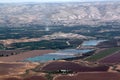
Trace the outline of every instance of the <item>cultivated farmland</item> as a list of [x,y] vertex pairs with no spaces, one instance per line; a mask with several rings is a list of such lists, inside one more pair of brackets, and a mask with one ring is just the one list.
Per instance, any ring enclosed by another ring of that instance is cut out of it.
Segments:
[[24,78],[16,78],[14,77],[2,79],[3,80],[45,80],[47,79],[42,76],[32,76],[30,77],[31,76]]
[[102,59],[103,60],[98,61],[101,63],[110,63],[108,64],[113,63],[120,63],[120,51],[116,52],[116,53],[112,55]]
[[59,76],[53,79],[56,80],[120,80],[120,73],[111,73],[105,72],[99,73],[101,72],[98,72],[94,73],[78,73],[77,75],[71,76]]
[[84,66],[81,65],[73,62],[54,62],[50,63],[44,66],[40,69],[39,70],[39,66],[36,70],[38,71],[42,70],[40,71],[52,72],[60,70],[69,70],[73,72],[88,72],[93,71],[93,72],[97,71],[101,71],[99,72],[103,71],[107,71],[109,68],[108,66],[102,66],[104,65],[94,67]]
[[87,61],[97,61],[103,58],[105,58],[105,57],[115,53],[116,52],[120,50],[120,47],[116,47],[114,48],[110,48],[102,51],[98,53],[94,54],[91,56],[85,59]]
[[8,75],[14,73],[14,75],[16,71],[17,73],[21,71],[18,70],[25,67],[25,64],[17,63],[0,63],[0,75]]

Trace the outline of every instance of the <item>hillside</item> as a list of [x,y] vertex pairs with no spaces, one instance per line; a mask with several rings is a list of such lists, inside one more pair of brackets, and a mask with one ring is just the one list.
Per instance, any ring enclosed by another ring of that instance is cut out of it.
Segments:
[[65,25],[69,26],[78,25],[93,25],[105,24],[111,22],[115,22],[116,24],[120,24],[119,22],[120,20],[120,2],[98,2],[94,3],[36,3],[12,4],[0,4],[0,25],[3,26],[12,26],[17,27],[22,26],[39,25]]

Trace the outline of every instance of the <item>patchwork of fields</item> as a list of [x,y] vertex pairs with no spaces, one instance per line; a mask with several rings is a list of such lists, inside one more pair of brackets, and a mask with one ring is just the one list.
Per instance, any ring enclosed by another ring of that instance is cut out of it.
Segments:
[[[3,63],[0,63],[0,80],[118,80],[120,77],[120,72],[119,74],[120,68],[119,69],[120,57],[120,47],[116,46],[117,47],[99,48],[97,46],[93,46],[97,48],[95,48],[95,52],[90,52],[92,53],[88,56],[83,57],[85,58],[81,58],[74,60],[74,59],[69,61],[65,60],[57,60],[49,61],[45,63],[39,62],[37,62],[37,64],[34,62],[22,62],[26,60],[25,59],[34,57],[39,56],[41,56],[45,54],[52,53],[56,52],[56,50],[34,50],[30,51],[22,52],[21,53],[9,56],[1,56],[0,61]],[[18,46],[24,47],[27,45],[29,45],[29,43],[17,43],[19,44],[14,44],[15,46],[17,45],[19,49],[20,47]],[[53,45],[57,45],[53,43],[55,42],[53,41],[61,41],[59,40],[49,41],[49,47],[51,43],[53,47],[57,48],[54,46]],[[70,52],[75,53],[75,50],[71,49],[66,53],[70,55]],[[34,43],[30,43],[31,47],[33,44],[39,46],[37,47],[42,47],[38,45],[40,44]],[[48,41],[43,41],[44,43],[41,42],[40,45],[42,45],[47,46],[43,44],[48,42]],[[73,44],[77,41],[72,40],[74,41],[69,41],[69,43],[73,43]],[[66,42],[64,40],[60,42],[64,42],[66,46]],[[62,44],[60,43],[58,43],[60,44],[57,44],[59,47],[63,47],[58,45]],[[64,53],[62,52],[59,54],[63,55]],[[112,65],[112,66],[108,65],[108,63],[110,64]],[[81,41],[77,40],[78,41],[81,43]],[[76,44],[73,46],[76,46],[77,42]],[[80,54],[80,52],[77,53]],[[75,56],[78,57],[78,56],[79,55]],[[116,64],[114,65],[113,65],[112,64]],[[85,50],[84,48],[83,50]],[[67,56],[66,54],[65,56]],[[6,76],[8,77],[5,77]]]
[[104,58],[99,61],[100,63],[113,64],[119,64],[120,62],[120,51],[117,52],[109,56]]
[[86,73],[78,73],[77,75],[71,76],[65,76],[67,75],[63,76],[65,75],[56,77],[55,76],[54,80],[119,80],[120,78],[120,73],[114,73],[100,72],[102,73],[98,72],[93,73],[95,72],[91,73],[93,72],[88,73],[90,72]]
[[116,47],[114,48],[109,48],[102,51],[98,53],[92,55],[85,59],[86,61],[90,61],[94,62],[98,61],[102,59],[115,53],[118,51],[120,51],[120,47]]
[[73,72],[97,72],[95,71],[103,72],[108,70],[110,68],[107,66],[102,65],[94,67],[87,66],[83,66],[79,64],[72,62],[53,62],[49,64],[41,68],[42,69],[37,68],[37,71],[42,71],[51,72],[55,72],[61,70],[68,70],[69,72],[69,70]]

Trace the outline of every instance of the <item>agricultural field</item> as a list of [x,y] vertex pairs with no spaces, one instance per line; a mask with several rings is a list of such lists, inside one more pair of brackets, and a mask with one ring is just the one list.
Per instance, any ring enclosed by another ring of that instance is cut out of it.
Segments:
[[[0,66],[2,70],[0,70],[0,80],[89,80],[87,79],[96,80],[116,80],[120,78],[120,73],[115,72],[117,73],[115,73],[107,71],[111,68],[109,66],[101,65],[97,65],[99,64],[92,66],[94,65],[86,65],[83,63],[74,62],[66,61],[51,61],[53,62],[43,63],[26,63],[22,62],[18,63],[13,62],[11,63],[0,63]],[[66,72],[62,72],[62,70],[66,70]],[[6,77],[5,77],[6,75],[10,75]],[[92,62],[91,64],[93,64]],[[70,76],[71,75],[73,76]]]
[[19,62],[17,61],[21,62],[28,58],[38,56],[45,54],[57,52],[54,50],[31,50],[33,51],[28,51],[22,52],[16,55],[9,56],[5,57],[5,56],[0,58],[0,61],[5,62]]
[[[65,41],[59,40],[60,41],[55,41],[49,40],[51,41],[44,40],[42,41],[36,42],[32,42],[18,43],[14,43],[10,46],[14,48],[11,49],[17,49],[30,50],[34,50],[43,49],[41,50],[46,49],[63,49],[67,48],[72,47],[71,45],[67,45],[66,41],[64,40]],[[8,47],[8,49],[9,49],[9,48]]]
[[93,61],[94,62],[106,57],[113,54],[118,51],[120,50],[120,47],[113,47],[115,48],[110,48],[102,51],[98,53],[92,55],[85,59],[87,61]]
[[[4,63],[1,62],[0,64],[0,78],[4,77],[4,76],[17,76],[18,75],[24,74],[27,69],[31,69],[31,68],[34,68],[37,64],[34,63],[22,63],[22,62],[19,63],[19,62],[18,63],[12,62],[11,63],[5,62]],[[1,80],[1,79],[0,80]]]
[[[72,40],[68,39],[55,39],[51,40],[44,40],[33,42],[27,42],[13,43],[8,46],[7,45],[5,49],[8,50],[14,50],[18,49],[27,50],[39,50],[42,49],[40,50],[47,49],[64,49],[71,48],[75,48],[80,45],[83,41],[84,40],[76,39],[70,39]],[[2,46],[1,47],[2,49]]]
[[0,50],[4,50],[5,48],[1,43],[0,46]]
[[44,35],[50,34],[54,33],[52,31],[48,32],[45,31],[45,27],[43,26],[37,26],[37,25],[33,27],[15,27],[17,28],[13,27],[12,28],[8,27],[1,27],[0,30],[0,40],[11,39],[18,39],[26,37],[29,38],[36,38],[40,37]]
[[13,77],[4,79],[2,80],[48,80],[42,76],[28,76],[30,77],[22,78],[17,78]]
[[90,72],[86,73],[88,72],[84,73],[79,73],[73,76],[66,76],[66,75],[55,77],[54,80],[119,80],[120,78],[120,73],[115,73],[101,72],[94,72],[96,73],[92,72],[94,73]]
[[[12,27],[0,26],[1,27],[0,30],[0,40],[13,39],[18,39],[27,37],[28,38],[39,38],[45,35],[49,35],[54,33],[57,32],[70,33],[70,32],[83,35],[86,36],[96,37],[98,39],[111,39],[117,36],[119,36],[120,32],[119,33],[119,28],[116,27],[115,29],[113,26],[119,26],[114,24],[114,23],[112,24],[111,22],[111,25],[102,25],[99,26],[99,24],[97,27],[93,27],[89,25],[72,26],[71,27],[67,26],[62,26],[64,25],[58,26],[53,26],[55,25],[49,26],[49,29],[51,30],[47,31],[46,30],[46,26],[40,25],[31,25],[23,27],[22,26],[20,27]],[[109,31],[105,32],[101,32],[101,31],[108,30],[108,27],[109,26],[109,27],[111,30]],[[113,31],[110,31],[112,30],[113,29]]]
[[57,0],[0,0],[0,80],[120,80],[120,0],[62,0],[58,2]]
[[[0,69],[1,67],[0,71],[0,75],[8,75],[9,73],[13,74],[11,73],[15,73],[16,69],[18,69],[25,66],[24,64],[12,64],[0,63]],[[10,68],[11,68],[11,69],[10,70]]]
[[119,64],[120,62],[120,51],[119,51],[114,54],[104,58],[99,61],[100,63],[113,64]]
[[120,78],[120,73],[116,73],[106,72],[85,72],[83,73],[78,73],[71,76],[67,75],[64,75],[53,77],[53,79],[48,79],[44,77],[39,75],[40,76],[31,76],[24,78],[16,78],[14,77],[2,79],[3,80],[90,80],[88,79],[93,80],[119,80]]
[[110,68],[108,66],[100,65],[93,67],[87,66],[83,66],[77,63],[72,62],[68,62],[64,61],[66,62],[53,62],[46,65],[40,69],[40,67],[39,67],[35,70],[40,71],[51,72],[55,72],[61,70],[70,70],[72,72],[90,72],[93,71],[91,72],[100,71],[98,72],[105,71],[106,71]]

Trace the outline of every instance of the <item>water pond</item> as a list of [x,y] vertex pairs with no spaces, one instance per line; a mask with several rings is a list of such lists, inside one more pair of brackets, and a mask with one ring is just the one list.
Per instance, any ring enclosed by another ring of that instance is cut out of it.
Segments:
[[91,51],[93,50],[85,50],[71,49],[67,49],[65,50],[61,50],[54,53],[50,53],[42,55],[43,56],[37,56],[32,58],[28,58],[24,61],[38,62],[47,62],[48,61],[61,59],[66,58],[68,58],[77,57],[74,55],[79,54],[86,53]]
[[[81,49],[83,50],[77,49],[66,49],[64,50],[60,50],[54,53],[50,53],[42,55],[43,56],[37,56],[32,58],[28,58],[24,61],[38,62],[47,62],[48,61],[61,59],[66,58],[71,58],[76,57],[76,54],[82,54],[82,53],[86,54],[91,51],[94,51],[91,49]],[[84,41],[82,44],[82,46],[95,46],[99,43],[107,40],[90,40],[88,41]]]

